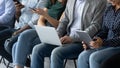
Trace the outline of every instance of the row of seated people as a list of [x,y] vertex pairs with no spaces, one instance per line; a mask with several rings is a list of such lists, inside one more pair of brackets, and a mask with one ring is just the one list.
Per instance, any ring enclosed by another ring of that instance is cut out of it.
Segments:
[[[20,28],[21,28],[27,24],[31,19],[33,13],[27,10],[29,9],[26,8],[31,7],[36,7],[37,3],[38,3],[37,0],[32,2],[34,3],[32,4],[31,2],[33,1],[29,2],[26,0],[22,0],[24,1],[20,0],[21,5],[19,8],[17,3],[16,6],[13,1],[14,0],[1,0],[0,3],[1,1],[0,6],[1,4],[0,9],[1,13],[0,14],[0,41],[1,47],[0,45],[1,50],[0,48],[1,51],[0,52],[2,56],[11,62],[12,62],[12,60],[11,55],[10,55],[7,53],[6,52],[4,49],[4,42],[7,38],[11,37],[13,32]],[[15,21],[15,20],[18,16],[18,14],[19,14],[22,13],[21,16],[20,20],[18,25],[17,26],[16,24],[14,28]],[[21,8],[22,8],[21,12],[18,13],[16,10],[18,10],[17,7],[20,9]],[[38,18],[36,15],[35,18]],[[29,14],[26,14],[27,13]]]
[[[25,65],[26,59],[27,61],[27,56],[31,54],[32,49],[36,44],[40,43],[40,41],[36,32],[35,29],[30,29],[28,30],[28,29],[26,30],[20,34],[20,37],[19,35],[18,39],[13,46],[12,51],[13,64],[14,64],[16,68],[20,67],[23,68]],[[57,20],[59,19],[65,8],[65,1],[67,0],[60,0],[62,1],[57,0],[53,0],[52,2],[52,0],[48,0],[48,3],[46,4],[46,8],[43,9],[43,10],[39,8],[40,9],[34,9],[37,10],[32,12],[35,12],[41,15],[38,21],[38,25],[43,26],[51,26],[56,28],[58,24],[58,21]],[[47,11],[48,13],[48,14],[46,13]],[[21,57],[22,59],[22,60],[20,59]]]
[[[8,51],[10,55],[11,54],[12,55],[13,63],[15,66],[15,68],[23,68],[25,65],[26,60],[28,55],[30,55],[32,51],[31,63],[31,68],[43,68],[44,57],[50,57],[51,55],[51,68],[63,68],[63,63],[64,59],[73,58],[74,58],[78,57],[78,68],[100,68],[102,63],[109,58],[108,56],[112,57],[111,56],[116,54],[119,53],[119,47],[116,47],[120,45],[119,37],[120,29],[118,26],[119,26],[119,4],[117,3],[120,3],[118,0],[113,1],[109,0],[110,3],[112,3],[112,5],[110,5],[106,8],[106,0],[102,0],[98,2],[97,0],[90,1],[88,0],[84,1],[82,0],[78,0],[74,1],[68,0],[65,12],[63,17],[60,21],[60,24],[59,21],[58,21],[61,15],[64,10],[66,1],[62,0],[64,2],[61,2],[61,0],[57,0],[56,3],[54,0],[50,0],[49,2],[48,0],[47,8],[41,9],[35,9],[35,12],[33,9],[33,12],[38,14],[38,18],[37,17],[36,21],[38,20],[38,25],[43,26],[51,26],[57,28],[58,33],[61,38],[60,39],[63,44],[64,47],[60,47],[52,46],[48,44],[42,44],[44,43],[38,44],[41,42],[40,41],[35,30],[33,26],[33,21],[29,23],[28,23],[31,19],[27,22],[28,24],[22,27],[23,28],[17,31],[15,29],[15,33],[12,29],[14,35],[15,35],[19,34],[18,39],[14,44],[10,51]],[[85,43],[84,41],[82,47],[81,40],[79,34],[78,34],[80,30],[82,30],[86,32],[92,37],[99,31],[101,27],[101,22],[102,24],[103,22],[101,31],[95,36],[98,36],[93,38],[97,40],[95,40],[91,41],[90,44],[92,48],[89,49]],[[20,25],[21,18],[25,18],[25,21],[27,21],[26,17],[27,18],[31,18],[33,16],[23,17],[22,16],[22,12],[21,15],[18,21],[19,21]],[[28,9],[31,10],[29,7],[33,8],[37,8],[29,6]],[[83,7],[88,7],[88,3],[90,9]],[[51,6],[51,1],[53,4],[53,6]],[[117,14],[113,12],[116,10]],[[50,11],[51,8],[55,8],[51,10]],[[103,53],[103,55],[99,55]],[[27,3],[30,2],[29,0]],[[81,12],[79,11],[80,9],[81,11]],[[36,23],[35,20],[34,23]],[[11,30],[10,28],[9,32]],[[74,6],[75,3],[75,8]],[[58,9],[59,6],[59,11]],[[104,12],[104,17],[103,15]],[[84,14],[83,16],[81,15]],[[40,19],[39,17],[40,14]],[[103,16],[103,21],[102,19]],[[33,28],[31,29],[28,28]],[[32,50],[33,48],[33,53]],[[102,8],[101,6],[102,4]],[[71,9],[70,7],[71,5]],[[55,11],[56,9],[56,13]],[[74,15],[73,13],[74,11]],[[112,16],[111,14],[112,12]],[[59,26],[58,24],[59,22]]]
[[[31,29],[32,27],[33,31],[32,29],[33,34],[35,32],[36,35],[35,35],[37,38],[37,34],[36,33],[33,25],[36,25],[37,23],[37,21],[41,23],[38,23],[38,25],[49,26],[55,27],[56,28],[58,24],[58,21],[65,8],[66,4],[66,0],[56,1],[58,0],[20,0],[19,2],[15,0],[16,13],[15,16],[17,18],[17,22],[15,23],[15,27],[13,28],[8,29],[5,31],[1,32],[1,35],[5,35],[0,37],[2,38],[6,35],[3,34],[10,33],[8,34],[9,36],[9,37],[13,35],[18,35],[22,32],[27,29]],[[9,54],[12,55],[12,48],[8,48],[10,49],[6,49]],[[32,9],[30,8],[42,8],[40,9],[36,9],[36,13],[35,11],[31,11]],[[11,55],[10,57],[5,58],[10,61],[11,62],[12,62],[11,57],[10,59]],[[4,42],[6,38],[2,41],[0,42]],[[2,51],[4,51],[3,49],[5,48],[1,47],[3,48]],[[24,62],[27,60],[22,61]],[[10,1],[13,2],[12,0]],[[32,43],[31,40],[30,42]],[[25,57],[26,59],[26,54]],[[14,5],[13,3],[12,5]],[[40,15],[40,19],[39,17]],[[28,52],[27,54],[29,54]],[[3,44],[2,45],[3,47]]]

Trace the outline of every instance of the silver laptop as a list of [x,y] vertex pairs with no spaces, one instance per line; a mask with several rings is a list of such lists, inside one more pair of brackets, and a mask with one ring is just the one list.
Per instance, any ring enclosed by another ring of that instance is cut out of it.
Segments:
[[61,46],[62,44],[61,43],[58,35],[57,32],[54,27],[43,26],[39,26],[35,25],[35,28],[42,43],[44,43],[56,45]]

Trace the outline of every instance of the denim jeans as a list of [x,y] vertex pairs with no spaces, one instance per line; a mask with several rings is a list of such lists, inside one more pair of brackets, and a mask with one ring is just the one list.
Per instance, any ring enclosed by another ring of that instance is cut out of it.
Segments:
[[32,56],[31,63],[31,68],[44,68],[44,58],[47,57],[51,57],[50,64],[51,68],[63,68],[64,60],[65,59],[74,58],[78,57],[79,53],[83,50],[83,48],[81,44],[82,43],[74,43],[68,44],[64,44],[64,46],[59,46],[59,47],[55,45],[45,44],[46,43],[42,43],[38,45],[33,48]]
[[18,38],[17,42],[13,45],[12,52],[13,64],[16,65],[24,66],[27,59],[28,55],[30,55],[34,46],[39,43],[40,43],[40,40],[37,34],[35,29],[31,29],[27,30],[24,30],[26,31],[22,32]]
[[111,57],[112,56],[116,54],[120,53],[120,47],[110,47],[106,48],[102,48],[97,50],[98,49],[94,50],[96,49],[86,50],[84,51],[79,55],[78,60],[78,68],[101,68],[101,64]]

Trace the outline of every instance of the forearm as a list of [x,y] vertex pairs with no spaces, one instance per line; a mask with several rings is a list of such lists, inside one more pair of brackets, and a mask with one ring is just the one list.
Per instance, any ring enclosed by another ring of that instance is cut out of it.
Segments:
[[53,26],[56,28],[58,27],[59,21],[55,19],[48,15],[47,14],[44,18]]
[[43,25],[44,27],[45,23],[45,20],[49,22],[50,24],[56,28],[57,28],[59,21],[55,19],[50,16],[49,15],[47,12],[48,9],[46,8],[42,9],[38,8],[40,9],[35,9],[34,13],[35,12],[39,14],[40,14],[40,19],[39,17],[38,25]]
[[39,26],[45,26],[45,20],[43,16],[40,16],[40,17],[37,24]]
[[103,46],[116,46],[114,47],[119,46],[120,46],[120,38],[112,38],[114,39],[104,40]]
[[102,39],[106,39],[108,34],[108,31],[101,30],[96,36],[102,38]]
[[23,32],[25,30],[32,28],[28,25],[26,25],[19,30],[21,32]]
[[25,25],[25,26],[14,32],[13,35],[16,35],[26,30],[32,28],[28,25]]

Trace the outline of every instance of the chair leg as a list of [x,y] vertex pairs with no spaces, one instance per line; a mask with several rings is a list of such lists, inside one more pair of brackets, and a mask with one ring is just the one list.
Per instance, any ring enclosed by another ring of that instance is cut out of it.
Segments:
[[0,64],[2,61],[3,57],[0,58]]
[[[3,64],[7,67],[5,68],[9,68],[10,66],[9,67],[10,63],[11,62],[6,63],[6,60],[2,57],[1,56],[0,62],[4,61],[3,62]],[[11,67],[11,68],[12,68],[13,67]]]
[[[76,60],[75,59],[73,60],[75,68],[77,68]],[[66,67],[67,59],[65,59],[64,66],[64,68]]]
[[64,66],[64,68],[66,67],[67,59],[65,59]]
[[74,58],[73,62],[74,61],[75,68],[77,68],[76,60]]
[[4,58],[2,59],[5,66],[7,65]]
[[10,66],[9,67],[10,63],[10,61],[6,66],[6,68],[9,68]]

